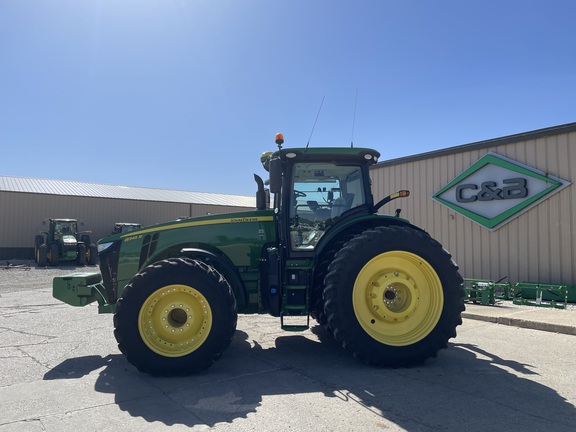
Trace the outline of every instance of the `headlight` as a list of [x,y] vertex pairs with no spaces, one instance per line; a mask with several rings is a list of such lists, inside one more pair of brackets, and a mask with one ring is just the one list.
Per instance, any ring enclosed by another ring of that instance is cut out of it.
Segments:
[[104,251],[114,244],[114,242],[108,242],[106,243],[98,244],[98,253],[100,253]]

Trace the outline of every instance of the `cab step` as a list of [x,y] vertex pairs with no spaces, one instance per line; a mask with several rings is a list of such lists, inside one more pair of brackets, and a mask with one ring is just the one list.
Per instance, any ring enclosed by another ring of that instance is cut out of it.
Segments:
[[[301,316],[289,316],[281,315],[281,329],[287,331],[291,331],[295,332],[304,331],[309,329],[309,324],[310,320],[309,315]],[[305,324],[302,322],[305,318]]]

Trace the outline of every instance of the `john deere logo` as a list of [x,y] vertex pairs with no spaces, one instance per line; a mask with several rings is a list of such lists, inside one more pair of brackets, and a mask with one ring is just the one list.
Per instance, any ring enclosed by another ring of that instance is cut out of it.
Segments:
[[548,175],[538,170],[518,163],[494,153],[488,153],[446,186],[433,195],[434,199],[489,229],[496,229],[508,222],[533,206],[569,185],[567,181]]

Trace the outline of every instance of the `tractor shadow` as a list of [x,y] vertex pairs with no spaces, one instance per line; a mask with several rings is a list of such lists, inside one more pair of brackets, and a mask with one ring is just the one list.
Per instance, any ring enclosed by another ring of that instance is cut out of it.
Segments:
[[[231,423],[235,420],[261,411],[266,418],[273,417],[280,423],[292,409],[301,410],[299,415],[313,415],[317,404],[330,407],[331,412],[353,412],[360,418],[371,416],[383,425],[391,423],[409,431],[452,430],[520,430],[531,432],[546,430],[571,431],[576,420],[576,409],[555,391],[530,379],[536,375],[531,366],[500,358],[473,345],[454,343],[440,353],[438,359],[430,359],[421,367],[397,369],[380,369],[363,364],[346,353],[322,327],[316,327],[305,335],[297,334],[275,338],[275,346],[263,347],[242,331],[237,331],[231,345],[220,360],[204,373],[188,377],[158,378],[139,373],[120,355],[81,357],[64,361],[46,374],[44,379],[79,379],[101,368],[95,384],[95,391],[114,394],[117,407],[135,417],[141,417],[149,422],[159,421],[167,425],[181,424],[190,427],[203,424],[212,427],[218,423]],[[271,403],[267,396],[281,396],[281,408],[277,413],[265,415]],[[314,402],[310,403],[310,395],[301,403],[302,395],[313,394]]]

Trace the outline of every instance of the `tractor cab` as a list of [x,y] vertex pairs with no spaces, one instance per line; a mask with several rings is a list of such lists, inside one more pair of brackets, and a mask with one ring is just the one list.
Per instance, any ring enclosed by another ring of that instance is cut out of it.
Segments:
[[[308,328],[310,312],[314,313],[316,303],[322,294],[314,287],[321,287],[327,269],[320,269],[319,264],[328,262],[323,251],[333,249],[336,240],[351,235],[346,230],[348,225],[359,226],[358,221],[375,213],[368,168],[377,162],[380,155],[376,150],[364,148],[282,148],[283,138],[279,133],[276,138],[279,151],[264,154],[261,160],[270,175],[269,185],[270,193],[274,194],[273,209],[276,216],[278,239],[277,248],[272,249],[265,261],[276,267],[269,270],[269,274],[278,274],[277,279],[270,282],[271,290],[264,290],[263,297],[270,307],[270,314],[281,317],[281,327],[286,330],[302,330]],[[283,296],[266,295],[268,291],[274,293],[275,284],[282,286]]]
[[110,235],[118,234],[122,234],[142,228],[142,225],[138,223],[131,223],[122,222],[118,223],[115,223],[113,230]]
[[50,228],[49,232],[53,234],[54,240],[61,239],[68,243],[69,242],[77,242],[78,229],[76,220],[62,219],[50,219]]
[[74,219],[50,219],[49,222],[50,226],[49,227],[48,236],[51,237],[51,242],[58,244],[59,252],[59,260],[65,261],[76,260],[77,256],[78,232],[78,222]]
[[279,133],[275,139],[280,149],[273,153],[268,153],[263,161],[264,168],[270,171],[270,192],[274,193],[274,208],[282,224],[281,230],[289,247],[289,255],[296,256],[315,251],[319,241],[330,227],[351,216],[367,215],[373,213],[373,200],[370,183],[369,166],[376,163],[380,155],[376,150],[362,148],[302,148],[282,149],[283,137]]
[[290,191],[284,202],[285,206],[285,212],[288,217],[288,226],[290,230],[290,245],[292,251],[306,251],[313,250],[327,228],[340,219],[347,211],[361,207],[366,203],[366,197],[364,193],[362,170],[360,166],[347,165],[343,166],[324,162],[317,163],[303,162],[298,162],[293,165],[291,170]]

